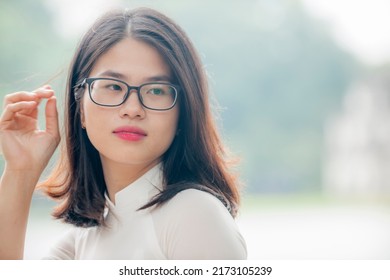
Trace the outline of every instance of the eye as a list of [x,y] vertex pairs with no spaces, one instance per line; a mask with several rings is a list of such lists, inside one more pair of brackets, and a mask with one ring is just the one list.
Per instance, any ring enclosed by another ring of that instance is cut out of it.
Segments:
[[121,85],[117,84],[108,84],[107,83],[106,88],[113,91],[122,91],[123,89]]
[[154,95],[164,95],[165,93],[165,91],[161,88],[153,87],[155,88],[152,88],[147,92]]

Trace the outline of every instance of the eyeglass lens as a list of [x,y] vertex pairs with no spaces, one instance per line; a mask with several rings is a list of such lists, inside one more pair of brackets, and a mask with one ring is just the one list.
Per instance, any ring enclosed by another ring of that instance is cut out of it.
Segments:
[[[114,80],[106,79],[99,79],[93,81],[90,85],[90,96],[94,102],[104,106],[116,106],[122,104],[126,96],[128,89],[128,87],[126,83]],[[177,93],[176,89],[172,85],[163,83],[149,83],[141,86],[139,90],[140,92],[139,96],[143,105],[148,108],[153,109],[162,110],[171,108],[175,102]]]

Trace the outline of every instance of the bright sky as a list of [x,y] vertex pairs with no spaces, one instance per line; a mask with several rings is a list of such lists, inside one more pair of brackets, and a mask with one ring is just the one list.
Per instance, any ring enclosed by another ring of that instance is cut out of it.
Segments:
[[65,1],[61,0],[45,0],[47,7],[52,10],[55,15],[55,26],[64,37],[73,37],[77,38],[86,31],[89,26],[93,23],[96,18],[109,9],[112,8],[118,7],[119,0],[69,0]]
[[[366,63],[375,65],[390,61],[390,0],[296,0],[302,2],[309,13],[313,16],[319,18],[329,25],[332,34],[337,42],[346,50],[351,52],[361,60]],[[120,0],[70,0],[66,1],[58,0],[47,0],[46,2],[51,9],[57,14],[58,22],[58,27],[65,36],[79,36],[95,18],[108,8],[117,6]],[[150,0],[136,1],[129,2],[135,5],[142,3],[148,5],[158,4]]]
[[371,64],[380,64],[390,61],[390,0],[301,0],[305,5],[309,13],[324,20],[330,24],[331,31],[336,41],[345,49],[353,53],[364,62]]

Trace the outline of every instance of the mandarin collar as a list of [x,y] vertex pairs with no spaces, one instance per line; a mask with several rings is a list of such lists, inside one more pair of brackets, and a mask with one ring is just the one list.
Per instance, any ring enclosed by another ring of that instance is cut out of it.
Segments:
[[162,166],[161,162],[148,171],[143,175],[135,181],[126,187],[115,194],[115,204],[111,201],[106,192],[105,196],[107,205],[110,211],[119,212],[122,210],[126,210],[127,213],[130,210],[136,210],[144,205],[150,201],[152,197],[159,193],[162,189],[162,183],[163,177]]

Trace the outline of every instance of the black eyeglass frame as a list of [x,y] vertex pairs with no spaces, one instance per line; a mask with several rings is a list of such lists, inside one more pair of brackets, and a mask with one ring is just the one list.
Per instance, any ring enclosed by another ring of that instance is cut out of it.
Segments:
[[[166,82],[151,82],[142,84],[139,86],[131,86],[125,82],[121,80],[113,78],[105,78],[98,77],[94,78],[86,78],[80,83],[75,86],[75,96],[77,100],[78,89],[83,88],[87,83],[90,100],[97,105],[105,107],[116,107],[120,106],[125,103],[129,96],[132,89],[135,89],[139,100],[142,106],[148,109],[156,111],[166,111],[172,109],[176,105],[179,91],[180,91],[180,86]],[[122,83],[127,86],[127,91],[121,103],[115,105],[111,105],[103,104],[96,102],[92,97],[91,92],[91,84],[97,80],[110,80]],[[145,86],[145,85],[155,84],[168,85],[172,87],[175,91],[175,97],[173,102],[171,106],[167,108],[161,109],[152,108],[145,105],[143,102],[140,91],[141,87]]]

